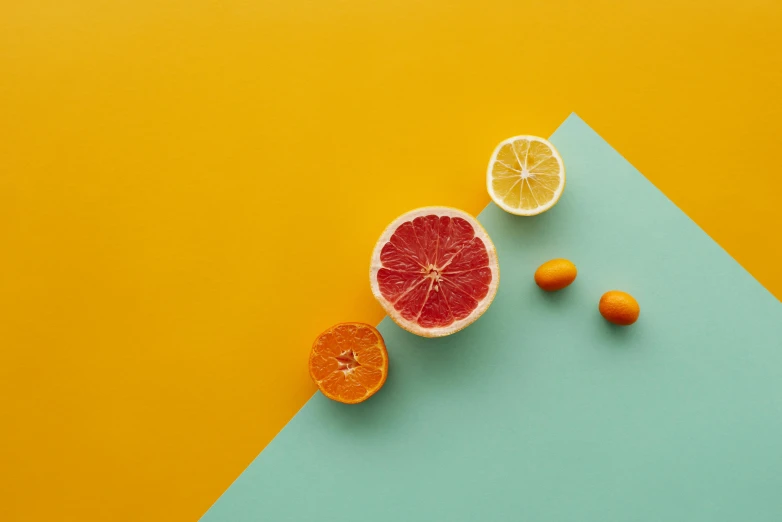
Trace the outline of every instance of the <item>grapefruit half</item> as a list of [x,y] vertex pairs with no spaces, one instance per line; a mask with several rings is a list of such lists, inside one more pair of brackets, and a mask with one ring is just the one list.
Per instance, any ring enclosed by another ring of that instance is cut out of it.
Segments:
[[373,252],[370,269],[370,277],[372,292],[388,314],[398,325],[414,334],[426,337],[438,337],[452,334],[468,326],[480,317],[490,305],[497,291],[499,279],[499,267],[495,248],[487,233],[474,217],[460,210],[444,207],[426,207],[409,212],[399,217],[388,226],[379,239]]

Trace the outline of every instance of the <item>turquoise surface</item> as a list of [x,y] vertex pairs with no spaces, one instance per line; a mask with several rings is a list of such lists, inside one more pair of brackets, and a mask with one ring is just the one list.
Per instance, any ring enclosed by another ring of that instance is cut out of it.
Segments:
[[[201,519],[206,522],[285,521],[399,522],[408,521],[739,522],[782,522],[782,305],[696,225],[580,119],[572,114],[551,137],[566,162],[569,177],[562,200],[551,211],[534,218],[514,217],[490,204],[479,217],[496,244],[501,266],[501,285],[493,305],[475,325],[444,339],[422,339],[407,333],[386,318],[379,325],[391,355],[390,374],[385,386],[375,397],[358,406],[344,406],[316,394]],[[613,288],[631,292],[641,304],[641,319],[632,327],[615,327],[602,319],[596,307],[601,294]],[[532,282],[535,268],[555,256],[569,258],[580,270],[574,285],[558,293],[544,294]]]

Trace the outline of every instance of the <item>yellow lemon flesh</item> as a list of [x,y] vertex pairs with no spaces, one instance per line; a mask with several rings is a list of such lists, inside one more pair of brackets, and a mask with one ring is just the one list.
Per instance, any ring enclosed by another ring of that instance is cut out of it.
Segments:
[[504,140],[497,146],[489,162],[487,173],[487,189],[494,202],[504,210],[515,215],[532,216],[547,211],[556,204],[563,192],[565,185],[565,169],[563,160],[553,145],[543,138],[532,136],[518,136]]

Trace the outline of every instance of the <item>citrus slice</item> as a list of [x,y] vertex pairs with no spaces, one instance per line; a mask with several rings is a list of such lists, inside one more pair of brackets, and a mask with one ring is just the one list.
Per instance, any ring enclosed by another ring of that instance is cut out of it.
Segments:
[[388,356],[384,341],[380,333],[372,326],[362,323],[339,323],[320,334],[313,344],[309,361],[310,375],[320,390],[326,397],[342,403],[353,404],[366,400],[380,389],[386,381],[388,369]]
[[414,334],[426,337],[437,337],[451,334],[469,325],[480,317],[490,305],[496,293],[499,280],[499,268],[495,248],[487,233],[475,218],[460,210],[442,207],[426,207],[406,213],[391,223],[380,237],[373,252],[370,269],[370,280],[373,293],[388,314],[398,325]]
[[565,186],[565,168],[561,156],[552,144],[543,138],[532,136],[517,136],[505,140],[498,145],[491,156],[487,172],[487,189],[493,201],[504,210],[515,215],[532,216],[542,213],[554,206],[561,196]]

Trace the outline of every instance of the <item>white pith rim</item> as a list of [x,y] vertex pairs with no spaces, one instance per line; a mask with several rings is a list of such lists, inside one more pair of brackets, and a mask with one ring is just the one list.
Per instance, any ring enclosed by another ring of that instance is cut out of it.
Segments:
[[[534,216],[546,211],[553,207],[559,200],[565,187],[566,182],[565,165],[558,151],[554,145],[547,140],[536,136],[526,135],[521,135],[506,139],[499,143],[492,154],[487,169],[487,190],[493,201],[504,210],[515,215],[526,216]],[[557,161],[560,167],[562,174],[559,185],[551,200],[545,204],[533,209],[523,209],[507,205],[494,191],[492,184],[492,171],[497,159],[497,155],[503,146],[520,140],[525,140],[539,142],[544,144],[551,149],[553,156]]]
[[[452,334],[468,326],[480,317],[487,309],[495,297],[499,281],[499,266],[495,247],[488,234],[479,222],[471,215],[461,210],[445,207],[424,207],[409,212],[395,219],[385,230],[377,242],[373,252],[370,267],[370,281],[373,294],[392,320],[405,330],[423,337],[440,337]],[[469,222],[472,226],[476,236],[482,240],[487,251],[492,278],[487,294],[469,316],[444,327],[425,328],[412,321],[403,318],[390,302],[381,294],[377,280],[377,273],[383,266],[380,259],[382,249],[399,226],[418,217],[429,215],[459,217]]]

